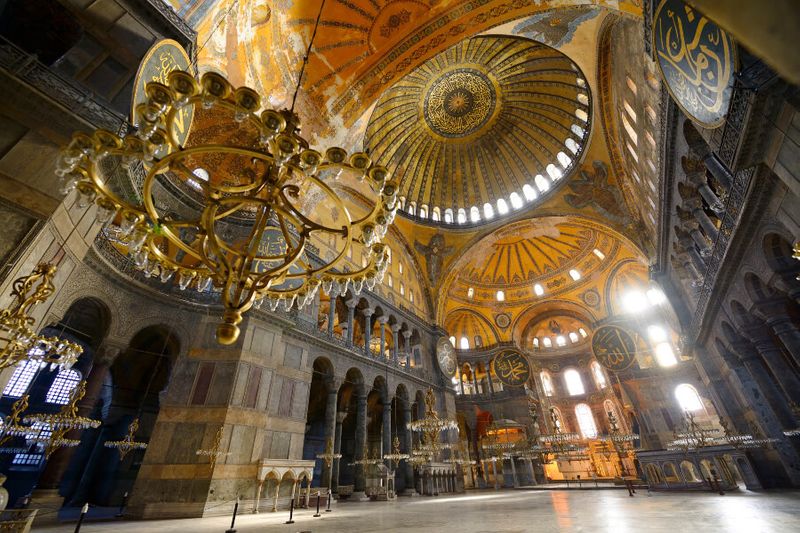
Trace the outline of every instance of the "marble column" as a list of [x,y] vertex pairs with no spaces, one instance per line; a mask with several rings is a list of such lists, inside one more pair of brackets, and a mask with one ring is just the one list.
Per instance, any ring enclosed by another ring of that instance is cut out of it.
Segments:
[[787,399],[800,406],[800,383],[795,372],[786,361],[782,352],[770,336],[763,331],[760,325],[751,327],[747,330],[752,336],[751,340],[758,351],[771,371]]
[[462,375],[460,366],[457,369],[457,376],[459,389],[462,396],[464,395],[464,391]]
[[354,322],[355,308],[358,302],[355,298],[351,298],[345,302],[348,309],[348,313],[347,322],[348,324],[346,341],[348,346],[353,346],[354,330]]
[[756,306],[757,313],[767,324],[779,339],[797,367],[800,367],[800,328],[790,315],[789,310],[783,302],[773,302],[759,302]]
[[371,355],[370,343],[371,339],[372,329],[372,316],[375,310],[369,307],[362,310],[362,313],[364,317],[364,340],[365,338],[364,348],[367,355]]
[[487,374],[487,381],[489,389],[489,394],[494,394],[494,388],[493,381],[491,375],[491,359],[490,359],[485,362],[486,376]]
[[[359,392],[356,398],[357,409],[356,414],[355,442],[354,457],[356,460],[365,458],[366,448],[367,426],[367,396],[363,392]],[[363,465],[357,465],[355,468],[355,492],[362,493],[358,495],[362,497],[365,489],[365,473]]]
[[406,364],[406,368],[410,368],[411,364],[412,352],[411,347],[411,343],[410,341],[412,333],[410,330],[404,330],[402,333],[404,340],[405,360]]
[[691,209],[691,212],[697,222],[709,238],[713,241],[718,237],[718,230],[711,220],[702,208],[702,204],[698,201]]
[[700,252],[700,257],[707,257],[712,253],[712,249],[707,239],[699,229],[698,227],[693,224],[687,226],[688,233],[692,240],[697,246]]
[[475,366],[472,370],[472,377],[474,389],[474,394],[478,394],[481,392],[478,386],[477,373],[477,365],[475,365]]
[[734,353],[741,361],[749,374],[755,382],[781,423],[787,427],[794,427],[794,416],[792,412],[772,377],[766,367],[766,363],[756,352],[755,348],[747,341],[741,340],[732,344],[732,348]]
[[517,476],[515,461],[516,460],[512,457],[509,459],[511,468],[512,476],[512,481],[513,485],[515,488],[519,487],[519,482]]
[[399,338],[400,324],[395,324],[391,326],[393,338],[393,344],[392,359],[394,364],[397,365],[399,358]]
[[[412,412],[411,403],[407,400],[404,406],[404,432],[405,448],[403,452],[410,454],[413,448],[412,437],[412,431],[406,426],[412,421]],[[413,466],[409,460],[404,460],[405,468],[406,491],[413,494],[415,485],[414,480]]]
[[690,258],[698,272],[705,273],[706,269],[705,259],[698,252],[694,245],[694,241],[687,233],[678,234],[678,241]]
[[[327,400],[325,414],[325,429],[324,434],[323,453],[327,446],[329,439],[333,440],[335,438],[336,426],[337,402],[337,394],[338,388],[335,381],[329,380],[327,384],[328,388]],[[332,478],[333,470],[331,464],[330,468],[324,460],[322,463],[322,476],[320,486],[328,487],[328,483],[332,483]]]
[[388,316],[383,315],[378,318],[378,322],[380,326],[380,352],[379,356],[381,360],[385,361],[386,339],[385,330],[385,326],[388,320]]
[[336,316],[336,304],[337,298],[333,296],[330,297],[330,302],[328,320],[328,335],[333,337],[334,328],[334,324]]
[[[391,419],[392,413],[392,405],[391,398],[385,398],[383,405],[382,434],[382,445],[383,455],[391,453],[392,439],[391,429],[392,427]],[[391,467],[391,460],[385,460],[386,467]]]
[[[345,411],[339,411],[336,416],[336,425],[334,443],[334,453],[337,454],[341,453],[342,429],[343,422],[348,413]],[[340,459],[334,459],[333,464],[333,480],[332,485],[334,491],[338,489],[340,466]]]

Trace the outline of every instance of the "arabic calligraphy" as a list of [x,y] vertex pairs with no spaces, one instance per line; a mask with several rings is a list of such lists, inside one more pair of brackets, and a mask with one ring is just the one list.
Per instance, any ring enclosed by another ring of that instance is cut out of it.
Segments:
[[628,368],[636,360],[636,345],[634,340],[628,332],[621,328],[611,325],[606,325],[599,328],[594,331],[592,339],[592,350],[598,362],[608,370],[619,372]]
[[[132,111],[131,116],[132,120],[136,120],[134,113],[137,105],[146,101],[147,97],[145,91],[146,84],[150,82],[168,83],[168,75],[175,70],[191,71],[190,61],[186,52],[178,42],[169,39],[165,39],[155,43],[146,54],[141,63],[138,70],[132,96]],[[187,139],[193,116],[193,106],[185,106],[178,115],[175,122],[177,140],[182,144]]]
[[663,77],[673,98],[688,116],[705,125],[711,127],[719,125],[726,116],[733,88],[733,75],[736,62],[735,45],[729,35],[706,17],[680,0],[662,0],[655,14],[653,24],[653,45]]
[[492,361],[493,372],[504,385],[512,387],[519,387],[524,385],[528,380],[530,376],[530,366],[525,356],[517,352],[505,352],[495,357]]

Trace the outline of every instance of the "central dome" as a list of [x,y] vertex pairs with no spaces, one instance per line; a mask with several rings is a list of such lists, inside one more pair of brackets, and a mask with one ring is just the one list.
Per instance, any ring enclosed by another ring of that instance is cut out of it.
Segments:
[[559,51],[530,40],[505,36],[483,36],[466,40],[427,61],[403,78],[380,97],[367,127],[364,146],[378,163],[389,168],[400,184],[399,193],[403,215],[421,222],[449,225],[477,225],[539,201],[555,189],[558,181],[569,173],[580,157],[587,134],[590,111],[589,95],[585,79],[576,65]]

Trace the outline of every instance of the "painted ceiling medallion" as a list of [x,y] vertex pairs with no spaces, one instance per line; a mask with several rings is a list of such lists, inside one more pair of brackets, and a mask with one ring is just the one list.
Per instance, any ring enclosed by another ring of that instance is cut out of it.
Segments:
[[400,183],[399,196],[403,215],[422,221],[444,225],[479,224],[541,200],[557,188],[560,181],[578,165],[589,129],[590,99],[586,82],[578,67],[565,55],[540,43],[521,38],[505,36],[481,36],[465,40],[430,59],[405,76],[380,97],[367,125],[363,146],[379,163],[391,169]]
[[491,82],[485,74],[475,69],[460,68],[444,74],[433,82],[424,102],[424,118],[432,130],[443,137],[452,138],[465,137],[478,130],[488,122],[495,108],[496,94]]

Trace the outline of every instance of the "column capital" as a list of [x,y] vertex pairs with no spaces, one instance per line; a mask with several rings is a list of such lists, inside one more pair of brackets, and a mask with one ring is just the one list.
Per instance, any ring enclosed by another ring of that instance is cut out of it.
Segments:
[[390,327],[392,332],[394,333],[398,333],[400,331],[401,327],[401,325],[399,324],[392,324]]
[[387,315],[382,315],[377,318],[377,319],[380,324],[384,325],[388,322],[389,318]]
[[345,418],[346,418],[349,413],[346,411],[338,411],[336,415],[336,420],[337,424],[342,424]]
[[402,331],[402,334],[405,339],[409,339],[411,337],[412,333],[412,331],[407,329]]
[[345,299],[345,304],[349,309],[354,310],[357,305],[359,300],[354,297],[352,297],[346,300]]
[[98,365],[111,365],[124,349],[122,345],[117,343],[105,341],[96,351],[94,357],[93,364]]
[[368,307],[361,310],[361,314],[368,318],[370,318],[375,312],[375,308],[373,307]]

